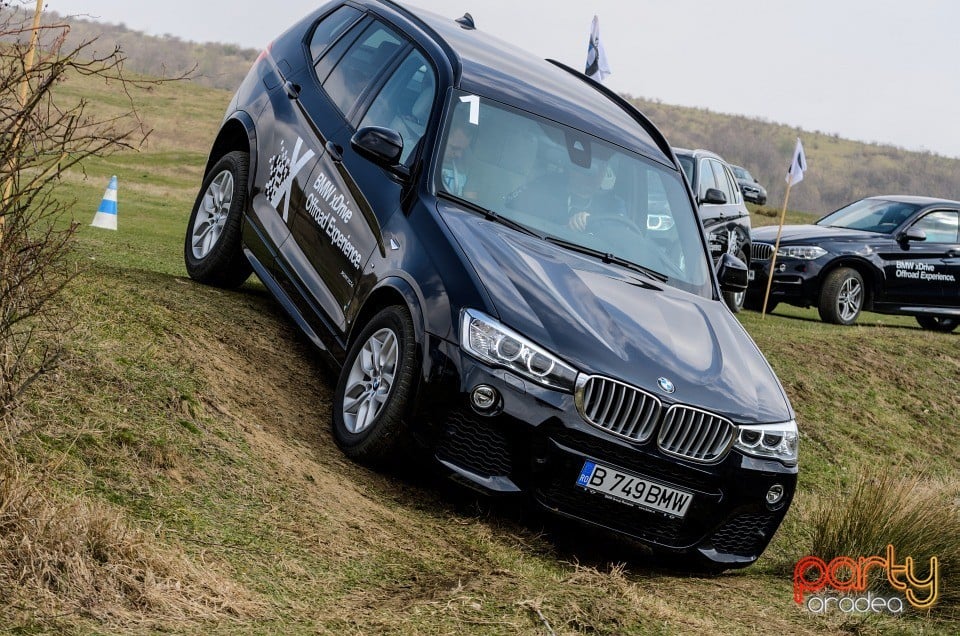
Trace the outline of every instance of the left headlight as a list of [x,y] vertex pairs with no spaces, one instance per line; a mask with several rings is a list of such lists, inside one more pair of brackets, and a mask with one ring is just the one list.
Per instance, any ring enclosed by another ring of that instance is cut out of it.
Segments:
[[777,256],[805,260],[814,260],[826,254],[826,250],[818,246],[813,246],[798,245],[794,246],[781,246],[778,251]]
[[469,309],[462,312],[461,316],[460,343],[463,350],[481,360],[506,369],[532,381],[547,387],[572,392],[576,381],[577,371],[560,359],[494,319],[478,311]]
[[794,419],[786,422],[774,424],[750,425],[739,425],[738,436],[734,446],[743,453],[764,458],[776,459],[788,464],[796,464],[798,457],[798,444],[799,440],[798,429]]

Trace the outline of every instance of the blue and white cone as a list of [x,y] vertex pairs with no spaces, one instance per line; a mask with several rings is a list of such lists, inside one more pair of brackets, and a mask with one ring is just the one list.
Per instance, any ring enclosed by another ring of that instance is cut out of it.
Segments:
[[117,230],[117,176],[112,176],[99,207],[90,226],[113,230]]

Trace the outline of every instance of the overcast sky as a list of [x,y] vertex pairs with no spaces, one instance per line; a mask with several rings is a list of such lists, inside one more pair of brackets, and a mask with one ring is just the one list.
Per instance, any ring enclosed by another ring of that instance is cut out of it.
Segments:
[[[551,57],[576,67],[583,67],[592,15],[599,15],[601,36],[614,74],[605,81],[613,90],[668,103],[707,108],[716,112],[741,114],[863,141],[889,143],[913,150],[925,150],[960,158],[960,52],[958,32],[960,3],[955,0],[547,0],[414,0],[411,4],[454,18],[471,11],[479,28],[519,45],[541,57]],[[323,0],[160,0],[47,0],[46,8],[63,14],[81,15],[158,35],[171,34],[187,40],[226,42],[259,49]]]

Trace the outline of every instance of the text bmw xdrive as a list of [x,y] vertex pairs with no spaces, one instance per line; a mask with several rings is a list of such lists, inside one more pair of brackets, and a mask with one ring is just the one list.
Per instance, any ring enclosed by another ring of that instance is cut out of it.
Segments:
[[[347,456],[371,465],[409,461],[406,448],[426,449],[453,478],[488,493],[522,493],[551,511],[637,538],[654,548],[720,567],[746,566],[759,556],[780,524],[795,491],[798,435],[793,411],[772,369],[721,299],[721,290],[741,291],[748,280],[743,264],[728,256],[714,271],[692,197],[671,148],[654,126],[624,100],[576,71],[531,57],[477,30],[468,15],[456,21],[374,0],[325,4],[281,35],[262,54],[232,100],[212,148],[186,235],[185,256],[188,273],[202,283],[237,287],[254,271],[311,341],[340,369],[332,411],[332,435]],[[652,211],[670,218],[670,224],[649,226]]]

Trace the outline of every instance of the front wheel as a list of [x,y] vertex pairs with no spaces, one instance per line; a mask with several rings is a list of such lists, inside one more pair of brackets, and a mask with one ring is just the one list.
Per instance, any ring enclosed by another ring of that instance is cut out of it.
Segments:
[[940,316],[916,316],[917,323],[924,329],[928,330],[947,333],[953,331],[960,323],[960,319],[954,317]]
[[414,382],[416,367],[416,341],[413,323],[408,311],[401,306],[392,306],[381,311],[365,326],[350,348],[338,381],[333,404],[333,433],[336,443],[347,456],[356,461],[375,467],[389,464],[406,442],[406,428],[403,417]]
[[184,246],[184,258],[187,271],[191,278],[199,282],[225,288],[239,287],[250,275],[253,269],[241,250],[242,217],[246,203],[249,157],[247,152],[233,151],[221,158],[206,175],[188,223]]
[[850,325],[856,321],[863,307],[865,299],[865,289],[862,277],[857,271],[851,268],[841,267],[829,273],[822,286],[819,302],[819,315],[823,321],[835,324]]

